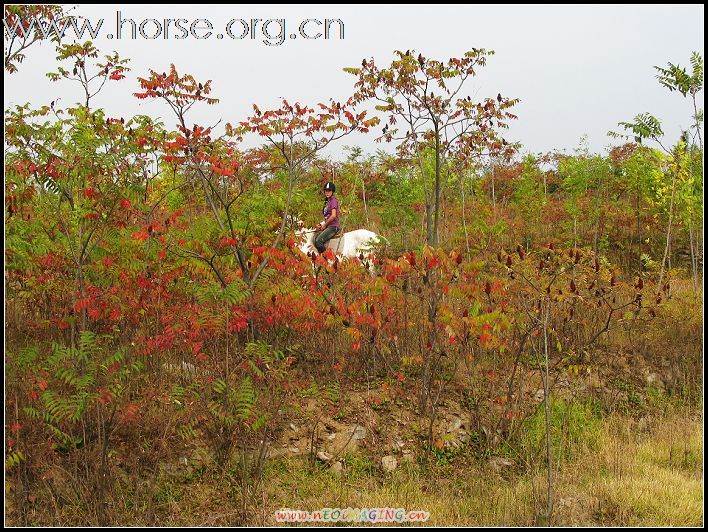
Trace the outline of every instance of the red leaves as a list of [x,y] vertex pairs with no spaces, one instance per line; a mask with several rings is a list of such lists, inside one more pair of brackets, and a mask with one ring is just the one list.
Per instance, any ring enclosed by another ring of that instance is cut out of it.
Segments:
[[84,196],[88,199],[93,199],[91,200],[100,199],[100,195],[93,187],[89,187],[84,189]]
[[238,332],[243,330],[248,327],[248,321],[246,312],[243,310],[238,308],[234,308],[231,319],[229,328],[231,332]]
[[314,109],[297,103],[291,105],[283,98],[281,107],[263,113],[254,105],[255,115],[244,121],[240,122],[243,131],[247,131],[272,139],[284,133],[294,141],[303,137],[316,144],[316,150],[320,149],[333,140],[356,130],[361,131],[367,127],[378,122],[377,118],[365,120],[366,112],[355,114],[349,110],[347,106],[331,100],[329,106],[321,102],[318,106],[322,112],[318,112]]
[[120,80],[125,78],[125,76],[123,73],[124,69],[120,68],[119,68],[117,69],[116,69],[110,74],[109,79],[114,80]]
[[86,308],[88,308],[92,301],[92,299],[88,297],[84,298],[81,298],[76,301],[73,308],[76,312],[80,312],[82,310]]
[[142,230],[140,231],[131,233],[132,238],[133,238],[139,241],[144,241],[148,239],[149,235],[147,231],[146,230]]
[[190,75],[180,76],[176,70],[175,66],[171,65],[169,74],[165,73],[159,74],[151,69],[149,78],[137,78],[144,92],[137,92],[133,94],[138,99],[153,98],[163,98],[169,101],[178,108],[183,108],[196,101],[203,101],[209,104],[217,103],[218,99],[206,97],[211,91],[211,80],[204,83],[199,83]]
[[118,413],[122,422],[128,424],[133,423],[137,421],[137,416],[140,409],[140,405],[136,403],[129,403],[125,408]]
[[99,394],[97,398],[98,402],[102,404],[102,405],[106,405],[112,402],[114,398],[110,391],[107,388],[103,387],[99,390]]

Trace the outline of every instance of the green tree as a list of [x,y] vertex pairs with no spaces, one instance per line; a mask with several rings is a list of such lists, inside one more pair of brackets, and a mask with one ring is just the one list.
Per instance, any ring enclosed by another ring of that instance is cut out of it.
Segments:
[[524,157],[522,163],[523,171],[517,180],[512,196],[512,201],[520,215],[523,224],[524,240],[524,246],[528,249],[533,243],[533,228],[538,227],[541,222],[543,208],[546,204],[544,192],[541,183],[541,172],[537,166],[536,158],[530,154]]
[[[356,75],[357,101],[373,100],[378,102],[377,109],[387,115],[381,138],[387,141],[399,141],[399,153],[402,158],[418,162],[425,195],[427,241],[429,245],[437,246],[444,161],[449,156],[457,157],[490,156],[514,151],[499,134],[500,130],[507,127],[506,121],[517,117],[507,110],[518,103],[518,99],[503,98],[501,94],[475,103],[470,96],[462,97],[460,93],[468,79],[476,75],[476,69],[485,65],[487,60],[495,52],[482,49],[473,49],[460,58],[451,58],[447,62],[424,58],[421,53],[415,58],[415,51],[395,52],[397,57],[388,68],[380,69],[373,60],[362,60],[362,68],[344,68],[346,72]],[[423,157],[426,148],[432,148],[434,156],[434,172],[431,184],[423,167]]]
[[[703,118],[703,111],[698,109],[696,103],[696,95],[703,89],[703,61],[701,55],[694,51],[691,60],[693,71],[690,76],[682,67],[669,63],[667,68],[655,67],[658,72],[657,77],[660,83],[672,92],[677,91],[685,97],[690,95],[693,101],[694,113],[693,117],[694,123],[691,128],[693,135],[688,131],[684,132],[676,145],[668,149],[662,142],[663,132],[660,121],[648,113],[638,114],[632,122],[618,122],[622,127],[633,136],[635,141],[641,144],[643,140],[650,139],[657,143],[671,160],[669,167],[671,182],[670,186],[669,203],[665,244],[658,285],[662,286],[667,264],[670,260],[671,241],[675,215],[675,205],[677,186],[686,175],[686,169],[693,169],[694,165],[688,164],[683,160],[690,151],[689,146],[694,138],[698,139],[700,152],[702,152],[702,139],[701,130]],[[614,132],[608,132],[610,136],[616,138],[626,138],[628,136]],[[692,243],[691,256],[698,255],[694,252]],[[691,241],[693,244],[692,228],[690,228]],[[694,279],[697,273],[694,266]]]
[[578,219],[584,212],[588,220],[588,225],[592,233],[592,248],[597,254],[605,192],[613,174],[608,159],[599,155],[591,155],[583,140],[582,147],[576,150],[576,156],[563,159],[559,164],[558,171],[563,180],[562,187],[568,196],[566,208],[573,219],[573,243],[574,247],[578,245]]

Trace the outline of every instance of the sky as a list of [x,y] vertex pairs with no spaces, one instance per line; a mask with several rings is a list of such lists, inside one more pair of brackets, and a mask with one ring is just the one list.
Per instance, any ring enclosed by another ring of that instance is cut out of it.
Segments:
[[[215,106],[195,107],[187,122],[207,125],[237,123],[253,113],[253,103],[263,110],[279,106],[279,97],[309,105],[331,99],[346,100],[354,90],[354,77],[341,69],[359,66],[363,58],[373,58],[381,67],[391,64],[394,50],[416,50],[427,58],[445,60],[476,47],[496,51],[482,70],[466,84],[462,94],[478,98],[502,96],[522,99],[513,111],[519,117],[504,134],[509,142],[522,142],[524,152],[538,153],[559,150],[573,151],[585,135],[589,149],[597,154],[620,142],[606,136],[621,121],[630,121],[639,113],[650,112],[662,122],[666,140],[672,143],[691,122],[692,102],[660,86],[653,67],[676,63],[690,70],[691,52],[704,53],[704,5],[546,6],[512,5],[245,5],[77,5],[71,14],[85,16],[95,28],[103,18],[99,35],[93,41],[103,55],[115,51],[129,59],[131,71],[124,80],[107,86],[94,100],[93,107],[103,107],[110,115],[129,117],[139,113],[161,118],[171,128],[176,122],[165,102],[134,99],[133,93],[139,90],[137,77],[145,77],[151,68],[161,73],[174,63],[180,73],[190,73],[199,81],[212,80],[213,96],[221,101]],[[29,47],[17,74],[5,74],[4,107],[28,102],[37,107],[58,99],[62,106],[81,100],[80,86],[74,82],[50,82],[45,73],[57,70],[56,53],[52,43],[46,42]],[[325,152],[336,160],[345,158],[344,145],[359,145],[369,154],[380,148],[393,152],[393,146],[374,142],[375,135],[349,135]],[[120,40],[115,37],[118,13],[124,22]],[[132,40],[130,19],[144,34]],[[328,39],[323,35],[325,20],[342,20],[331,24]],[[179,23],[185,32],[176,29],[174,19],[186,19]],[[209,30],[206,20],[213,28],[211,37],[202,39]],[[223,31],[231,20],[231,36]]]

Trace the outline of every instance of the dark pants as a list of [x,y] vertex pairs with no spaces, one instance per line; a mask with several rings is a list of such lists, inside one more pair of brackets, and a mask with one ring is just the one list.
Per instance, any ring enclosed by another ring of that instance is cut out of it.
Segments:
[[333,237],[337,230],[337,228],[331,226],[326,228],[315,236],[314,244],[317,249],[319,253],[323,253],[326,248],[326,243]]

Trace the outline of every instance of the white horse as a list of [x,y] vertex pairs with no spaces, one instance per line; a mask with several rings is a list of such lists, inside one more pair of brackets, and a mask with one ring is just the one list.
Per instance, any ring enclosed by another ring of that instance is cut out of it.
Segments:
[[[333,238],[328,241],[326,245],[326,249],[331,249],[335,254],[345,257],[358,257],[363,254],[365,255],[373,251],[373,247],[388,240],[373,232],[365,229],[359,229],[347,232],[337,237]],[[314,245],[314,236],[316,231],[313,229],[302,229],[295,232],[297,236],[304,237],[304,241],[299,245],[300,250],[306,254],[313,252],[318,253]]]

